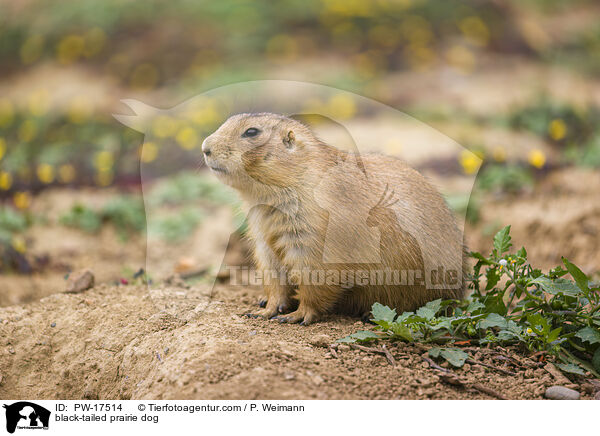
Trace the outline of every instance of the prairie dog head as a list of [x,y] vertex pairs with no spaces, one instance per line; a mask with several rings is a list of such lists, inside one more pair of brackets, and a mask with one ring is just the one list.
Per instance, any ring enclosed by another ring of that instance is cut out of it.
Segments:
[[268,113],[259,113],[255,114],[240,114],[230,117],[212,134],[203,141],[202,148],[207,166],[223,182],[241,191],[256,189],[258,185],[274,187],[292,187],[302,182],[302,178],[309,166],[309,156],[319,145],[308,127],[292,119],[279,115]]

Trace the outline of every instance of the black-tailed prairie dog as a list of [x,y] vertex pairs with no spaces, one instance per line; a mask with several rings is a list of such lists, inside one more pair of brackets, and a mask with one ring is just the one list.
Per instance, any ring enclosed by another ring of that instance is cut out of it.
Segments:
[[319,140],[308,126],[288,117],[269,113],[235,115],[226,120],[216,131],[204,140],[202,147],[206,163],[222,182],[236,189],[247,207],[248,235],[257,269],[262,273],[267,300],[264,308],[253,315],[268,318],[276,317],[283,322],[311,324],[327,313],[362,315],[368,313],[374,301],[389,306],[400,312],[414,310],[429,301],[439,298],[461,298],[464,291],[463,279],[464,251],[462,234],[442,197],[426,179],[399,159],[376,154],[360,155],[340,150]]

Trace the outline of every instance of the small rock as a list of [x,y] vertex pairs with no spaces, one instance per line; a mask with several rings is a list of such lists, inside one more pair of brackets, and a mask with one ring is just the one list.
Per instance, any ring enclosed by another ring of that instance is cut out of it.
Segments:
[[327,348],[331,342],[332,342],[330,337],[328,335],[324,334],[320,334],[315,336],[310,340],[310,344],[316,347],[320,347]]
[[50,323],[52,324],[50,325],[52,328],[56,327],[56,322],[52,322],[54,323]]
[[580,397],[580,393],[572,389],[567,388],[562,386],[552,386],[547,388],[545,392],[545,397],[549,399],[558,400],[578,400]]
[[285,371],[287,372],[284,372],[283,376],[285,380],[293,380],[295,379],[295,375],[294,373],[290,371]]
[[598,391],[594,397],[595,400],[600,400],[600,391]]
[[254,331],[250,331],[249,334],[250,336],[254,336],[257,335],[257,331],[253,330]]
[[65,292],[68,293],[79,293],[91,288],[94,286],[94,275],[92,271],[87,269],[72,274],[69,276]]

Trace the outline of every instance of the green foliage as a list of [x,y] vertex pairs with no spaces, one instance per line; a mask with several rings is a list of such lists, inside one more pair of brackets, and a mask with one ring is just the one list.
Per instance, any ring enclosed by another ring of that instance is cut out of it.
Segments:
[[456,367],[462,367],[467,359],[468,358],[468,354],[461,350],[456,348],[441,348],[435,347],[430,349],[428,353],[431,357],[436,358],[442,357],[452,365]]
[[206,201],[217,204],[237,204],[236,197],[232,190],[204,174],[188,171],[183,171],[172,177],[159,182],[151,191],[148,200],[151,205],[180,205],[189,204],[194,201]]
[[100,230],[103,223],[109,223],[114,226],[122,239],[126,240],[131,233],[138,233],[144,230],[146,225],[145,216],[145,212],[142,201],[138,197],[132,196],[124,195],[113,198],[109,201],[100,209],[93,209],[79,203],[74,205],[70,210],[59,218],[60,223],[66,226],[78,228],[90,233],[94,233]]
[[480,172],[477,182],[478,186],[485,191],[517,193],[525,188],[533,186],[534,180],[531,169],[522,165],[512,164],[500,165],[502,164],[492,164],[483,168]]
[[102,219],[99,213],[90,208],[79,203],[77,203],[66,213],[59,218],[60,223],[66,226],[71,227],[79,228],[87,232],[92,233],[97,232],[100,228],[102,223]]
[[200,222],[203,216],[202,212],[198,208],[188,207],[174,214],[170,214],[166,216],[160,216],[149,223],[149,234],[156,235],[162,239],[167,241],[174,242],[180,241],[191,234]]
[[[474,252],[470,255],[477,261],[468,279],[472,293],[465,301],[437,300],[428,303],[414,312],[406,312],[397,316],[395,311],[378,303],[373,304],[372,313],[375,330],[345,337],[343,342],[358,342],[377,339],[387,339],[442,344],[451,344],[459,340],[481,345],[488,344],[519,345],[531,351],[546,351],[565,364],[559,367],[569,373],[580,374],[587,371],[600,378],[600,284],[591,282],[581,270],[567,259],[563,259],[564,266],[558,266],[545,274],[528,264],[526,251],[523,247],[515,253],[509,253],[512,246],[509,225],[498,232],[494,238],[494,248],[489,256]],[[430,354],[433,358],[442,357],[455,366],[461,366],[466,357],[452,348],[433,348]],[[569,273],[575,281],[564,278]]]
[[30,222],[26,215],[19,212],[12,208],[3,205],[0,209],[0,242],[7,243],[11,241],[13,235],[24,231],[29,226]]
[[600,134],[596,134],[593,138],[581,147],[578,147],[573,144],[565,151],[566,160],[580,166],[595,168],[600,167]]

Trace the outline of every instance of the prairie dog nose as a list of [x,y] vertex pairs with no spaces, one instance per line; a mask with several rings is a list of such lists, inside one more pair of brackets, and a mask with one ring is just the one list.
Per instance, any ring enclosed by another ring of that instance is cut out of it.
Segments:
[[208,140],[210,138],[206,138],[203,142],[201,147],[203,152],[205,156],[210,156],[211,152],[211,148],[210,144]]

